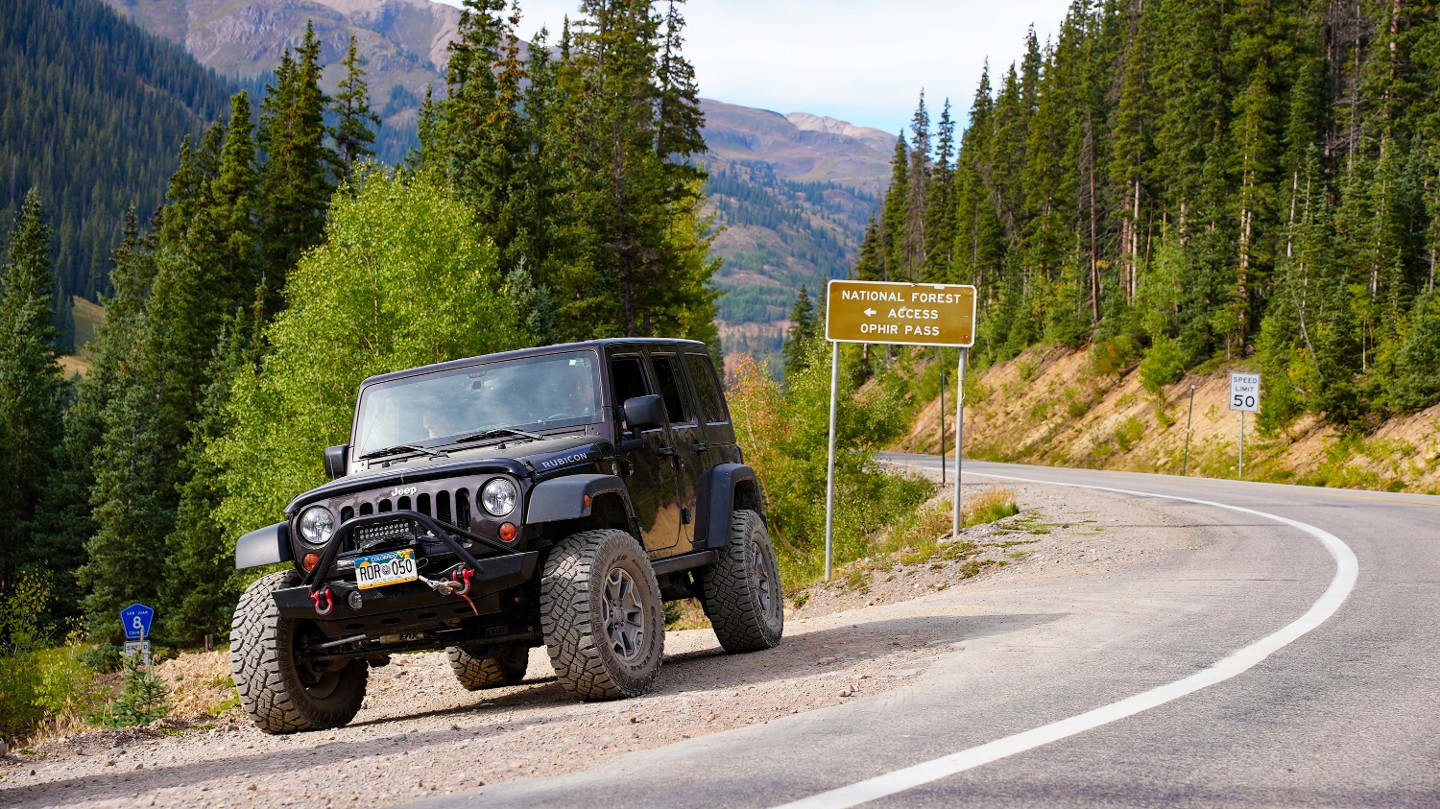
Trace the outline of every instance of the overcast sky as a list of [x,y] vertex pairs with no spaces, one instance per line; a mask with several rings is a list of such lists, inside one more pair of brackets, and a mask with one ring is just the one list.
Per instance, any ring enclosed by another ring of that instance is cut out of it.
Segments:
[[[1034,23],[1041,45],[1058,30],[1070,0],[756,0],[688,0],[681,9],[687,21],[685,52],[695,66],[701,94],[708,98],[785,113],[810,112],[892,132],[907,126],[923,87],[933,122],[947,97],[952,100],[952,115],[963,124],[985,59],[997,75],[1023,54],[1026,27]],[[556,40],[565,15],[578,8],[578,0],[519,0],[524,17],[519,33],[528,39],[544,24]],[[461,0],[442,0],[458,6]]]

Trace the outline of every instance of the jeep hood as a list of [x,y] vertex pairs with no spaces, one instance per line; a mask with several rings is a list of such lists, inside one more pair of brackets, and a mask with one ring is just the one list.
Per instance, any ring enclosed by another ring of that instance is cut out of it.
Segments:
[[522,478],[554,471],[577,463],[592,462],[604,454],[608,442],[594,435],[571,434],[544,437],[537,441],[511,439],[497,444],[447,449],[443,458],[419,454],[398,459],[386,459],[366,471],[339,478],[295,497],[284,510],[288,519],[302,505],[343,495],[398,484],[449,477],[459,477],[490,473],[503,473]]

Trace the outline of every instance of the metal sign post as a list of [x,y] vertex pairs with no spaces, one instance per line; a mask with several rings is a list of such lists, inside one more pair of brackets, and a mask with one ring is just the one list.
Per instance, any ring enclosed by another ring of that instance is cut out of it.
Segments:
[[956,401],[957,424],[955,453],[957,464],[957,470],[955,478],[952,536],[958,538],[962,520],[961,513],[962,496],[961,489],[961,471],[962,463],[964,383],[965,369],[968,352],[968,348],[961,348],[958,364],[958,381],[955,395]]
[[1229,403],[1231,411],[1240,411],[1240,421],[1238,471],[1238,477],[1243,478],[1243,460],[1245,412],[1259,412],[1260,374],[1232,372],[1230,376],[1230,396]]
[[832,366],[829,417],[827,482],[826,515],[825,570],[825,580],[829,581],[832,575],[834,480],[838,387],[838,342],[832,342]]
[[831,280],[827,288],[826,319],[826,339],[832,343],[832,365],[826,510],[825,579],[830,580],[833,571],[834,479],[839,367],[838,344],[844,342],[879,344],[926,345],[961,348],[956,403],[957,421],[954,523],[957,536],[959,529],[964,367],[968,348],[973,345],[976,310],[975,286],[862,281]]
[[940,406],[939,411],[940,433],[941,475],[941,481],[942,487],[946,482],[946,428],[944,420],[945,412],[945,383],[946,375],[943,369],[940,374]]

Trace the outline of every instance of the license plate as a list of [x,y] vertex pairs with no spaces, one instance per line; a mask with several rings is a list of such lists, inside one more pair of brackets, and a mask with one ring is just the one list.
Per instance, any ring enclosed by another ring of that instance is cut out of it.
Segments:
[[414,548],[355,558],[356,585],[361,589],[367,589],[399,583],[414,581],[418,578]]

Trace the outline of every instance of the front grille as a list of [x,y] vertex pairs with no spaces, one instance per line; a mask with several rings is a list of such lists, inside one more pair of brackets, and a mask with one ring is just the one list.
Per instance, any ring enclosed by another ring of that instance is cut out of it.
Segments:
[[[455,480],[414,484],[412,493],[397,497],[392,496],[392,487],[333,500],[329,505],[342,522],[361,516],[387,513],[399,510],[415,511],[466,530],[471,530],[475,506],[473,486],[454,486]],[[410,521],[398,520],[369,526],[350,533],[343,551],[364,551],[408,544],[419,529]]]

